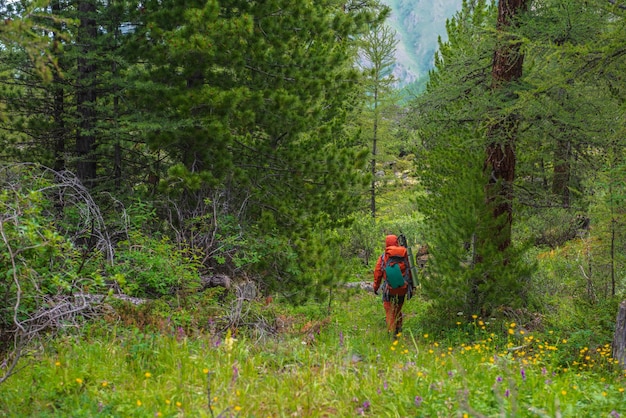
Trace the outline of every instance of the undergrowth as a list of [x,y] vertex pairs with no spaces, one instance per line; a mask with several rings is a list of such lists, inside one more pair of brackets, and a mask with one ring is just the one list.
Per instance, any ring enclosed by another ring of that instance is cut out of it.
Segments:
[[261,339],[247,328],[210,329],[191,335],[175,325],[124,326],[112,319],[91,325],[79,334],[61,336],[39,353],[34,351],[23,363],[24,368],[0,389],[0,416],[145,417],[224,417],[419,416],[423,417],[540,416],[616,417],[626,413],[626,374],[618,369],[610,357],[609,341],[593,346],[572,345],[571,337],[554,330],[530,331],[520,324],[502,319],[481,318],[459,319],[455,328],[435,336],[429,330],[426,303],[417,298],[405,303],[405,332],[396,339],[387,335],[381,301],[371,293],[359,292],[336,294],[331,303],[311,304],[294,308],[268,301],[246,302],[252,310],[272,318],[274,333]]

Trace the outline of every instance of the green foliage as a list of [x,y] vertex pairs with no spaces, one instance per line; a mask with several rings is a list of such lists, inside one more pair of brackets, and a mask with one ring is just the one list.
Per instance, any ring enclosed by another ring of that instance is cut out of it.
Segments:
[[183,245],[177,245],[165,236],[160,237],[152,231],[153,225],[157,220],[154,210],[148,205],[139,201],[134,204],[130,205],[126,213],[128,225],[125,238],[117,243],[115,258],[113,263],[105,265],[103,274],[114,280],[125,293],[131,296],[156,298],[173,294],[185,294],[196,290],[200,284],[199,268],[200,264],[198,255]]
[[490,233],[494,221],[485,206],[484,184],[485,180],[481,170],[483,154],[473,143],[479,134],[459,132],[429,149],[418,163],[418,172],[422,174],[422,180],[426,189],[436,192],[417,197],[417,205],[425,216],[425,229],[422,234],[429,246],[428,274],[422,281],[423,291],[445,315],[453,316],[460,311],[465,315],[482,311],[489,312],[500,306],[517,306],[523,303],[527,296],[525,291],[533,264],[526,265],[521,256],[523,248],[512,248],[503,253],[487,245],[486,235]]
[[[54,215],[54,208],[47,193],[61,190],[62,186],[53,184],[35,167],[14,167],[0,168],[0,182],[2,186],[0,194],[0,238],[0,293],[2,297],[0,312],[0,351],[4,355],[6,351],[20,346],[22,338],[35,338],[41,329],[40,318],[47,318],[52,329],[62,320],[70,321],[73,317],[65,317],[62,311],[56,314],[50,308],[55,298],[77,291],[97,291],[103,284],[100,278],[83,275],[81,271],[81,254],[69,240],[59,233]],[[58,298],[57,303],[62,304],[63,300]]]
[[157,239],[138,233],[129,233],[128,239],[118,243],[115,263],[105,270],[106,274],[112,277],[127,295],[142,297],[157,297],[181,292],[185,293],[196,289],[199,285],[198,262],[188,250],[180,250],[167,238]]
[[343,233],[348,237],[344,246],[342,246],[342,256],[345,261],[352,257],[357,256],[362,262],[362,268],[365,267],[368,275],[373,267],[377,256],[376,250],[379,246],[379,242],[383,232],[378,228],[375,220],[368,214],[363,213],[362,216],[356,217],[353,223]]
[[516,234],[520,240],[532,242],[535,246],[542,247],[556,248],[565,245],[568,241],[581,236],[585,233],[585,225],[586,221],[583,215],[577,214],[573,210],[565,208],[548,208],[543,210],[535,212],[524,217],[524,213],[520,213],[520,222],[516,229]]
[[40,190],[18,190],[5,188],[0,194],[0,230],[2,237],[0,244],[0,268],[3,272],[0,289],[3,296],[2,321],[2,329],[6,330],[12,322],[11,317],[14,313],[13,309],[18,308],[17,317],[23,320],[39,306],[41,296],[69,290],[73,282],[77,279],[78,254],[69,242],[50,227],[51,219],[44,214],[45,199]]

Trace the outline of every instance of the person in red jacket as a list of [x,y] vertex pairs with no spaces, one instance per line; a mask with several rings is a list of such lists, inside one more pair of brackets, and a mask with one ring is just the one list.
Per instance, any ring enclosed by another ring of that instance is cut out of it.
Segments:
[[[402,308],[405,298],[410,297],[413,291],[413,280],[409,266],[407,249],[398,244],[398,239],[396,235],[387,235],[385,242],[385,251],[383,255],[379,257],[374,271],[374,279],[373,290],[376,295],[381,288],[382,292],[382,297],[385,313],[388,332],[393,331],[396,337],[401,331],[403,319]],[[402,287],[393,288],[387,283],[384,265],[388,262],[389,258],[394,256],[403,258],[403,261],[399,265],[403,275],[409,279]]]

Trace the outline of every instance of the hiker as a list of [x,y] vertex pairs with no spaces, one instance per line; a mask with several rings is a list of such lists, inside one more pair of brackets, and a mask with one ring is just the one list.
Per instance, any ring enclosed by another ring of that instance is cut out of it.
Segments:
[[[396,337],[401,331],[402,327],[402,308],[405,298],[410,298],[413,291],[413,279],[409,264],[407,248],[400,246],[396,235],[387,235],[385,242],[385,251],[378,260],[374,272],[374,282],[373,289],[375,294],[378,294],[379,289],[382,289],[382,299],[386,317],[386,321],[388,332],[393,331]],[[403,279],[398,283],[389,283],[392,277],[388,277],[389,265],[396,260]]]

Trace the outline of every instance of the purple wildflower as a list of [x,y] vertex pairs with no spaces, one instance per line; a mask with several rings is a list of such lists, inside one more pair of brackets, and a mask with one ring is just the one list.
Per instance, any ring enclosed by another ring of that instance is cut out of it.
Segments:
[[547,374],[547,370],[544,366],[541,371],[542,375],[546,376],[545,375]]
[[231,381],[231,384],[235,384],[239,376],[239,370],[237,366],[238,365],[233,365],[232,368],[233,373]]
[[550,385],[552,382],[552,380],[550,379],[546,379],[545,382],[546,385]]
[[419,396],[415,396],[414,401],[414,403],[416,407],[420,407],[423,401],[423,399],[422,397],[418,395]]
[[506,389],[505,394],[504,393],[505,397],[509,397],[510,395],[510,390],[508,389]]
[[384,381],[383,386],[383,387],[386,391],[388,389],[388,385],[387,381]]
[[447,373],[450,378],[452,378],[454,375],[453,371],[448,371],[448,373]]
[[497,376],[496,378],[496,382],[499,383],[503,381],[503,378],[501,376]]
[[610,413],[611,417],[614,418],[620,418],[620,414],[617,411],[613,410]]
[[524,381],[526,380],[526,376],[525,369],[523,368],[521,368],[520,371],[523,382]]
[[413,362],[408,362],[403,366],[403,370],[406,371],[415,366],[415,363]]
[[365,400],[367,401],[362,402],[364,403],[356,409],[357,415],[365,416],[366,411],[368,411],[371,405],[369,401]]
[[377,389],[377,394],[381,394],[382,392],[380,388]]

